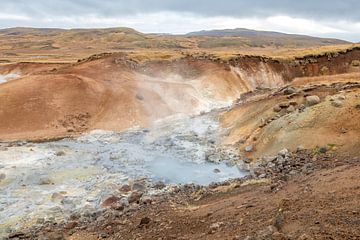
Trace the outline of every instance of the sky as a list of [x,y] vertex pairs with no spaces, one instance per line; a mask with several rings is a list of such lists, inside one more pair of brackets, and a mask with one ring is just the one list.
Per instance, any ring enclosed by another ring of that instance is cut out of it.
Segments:
[[166,33],[179,34],[202,30],[221,29],[244,28],[310,35],[322,37],[330,37],[339,38],[355,42],[360,42],[360,0],[218,0],[0,0],[0,28],[16,27],[93,28],[122,27],[130,27],[145,33]]

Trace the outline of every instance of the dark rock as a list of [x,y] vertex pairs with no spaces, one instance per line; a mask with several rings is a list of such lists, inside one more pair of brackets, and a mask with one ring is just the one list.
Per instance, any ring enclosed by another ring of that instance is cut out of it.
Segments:
[[144,192],[146,188],[146,184],[145,181],[141,180],[137,180],[139,181],[136,181],[132,184],[131,189],[131,190],[136,191]]
[[328,150],[328,148],[326,147],[320,147],[319,150],[320,153],[326,153]]
[[0,173],[0,182],[6,178],[6,174],[4,173]]
[[152,220],[148,217],[143,217],[145,218],[142,218],[139,224],[139,226],[146,225],[150,223],[151,221]]
[[296,89],[293,87],[289,87],[287,88],[282,92],[286,95],[288,95],[296,93]]
[[136,191],[134,192],[132,192],[128,198],[129,203],[140,203],[140,200],[143,194],[143,193]]
[[65,152],[63,151],[59,151],[54,154],[57,156],[64,156],[65,154]]
[[67,223],[65,227],[65,229],[70,229],[68,230],[73,229],[78,225],[78,222],[75,221],[71,221]]
[[122,188],[118,189],[123,193],[127,193],[131,191],[131,187],[128,185],[126,184],[120,187]]
[[165,188],[166,186],[166,184],[162,182],[159,182],[155,183],[154,187],[155,189],[159,189],[160,190]]
[[214,173],[220,173],[220,170],[216,168],[216,169],[213,170]]
[[280,103],[278,106],[281,108],[288,108],[290,106],[289,102],[282,102],[284,103]]

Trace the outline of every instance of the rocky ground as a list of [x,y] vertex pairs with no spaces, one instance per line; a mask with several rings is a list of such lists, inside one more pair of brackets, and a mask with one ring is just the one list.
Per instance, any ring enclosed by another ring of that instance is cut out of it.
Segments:
[[[52,128],[60,128],[71,135],[55,135],[61,140],[49,141],[40,138],[35,141],[0,142],[0,238],[11,239],[199,239],[281,240],[332,239],[360,239],[360,154],[360,86],[358,74],[333,76],[329,81],[325,76],[300,79],[288,85],[275,74],[269,87],[257,87],[256,78],[250,77],[245,82],[252,82],[254,86],[240,86],[241,91],[230,93],[240,98],[232,103],[225,98],[240,73],[220,66],[213,72],[226,71],[217,78],[211,78],[210,65],[189,61],[198,68],[206,71],[206,75],[182,84],[185,79],[181,78],[175,83],[186,88],[190,85],[202,90],[203,79],[214,85],[205,92],[206,99],[214,93],[221,95],[221,105],[206,101],[204,111],[193,113],[193,103],[183,102],[187,97],[177,87],[173,88],[174,94],[158,99],[137,91],[131,92],[131,103],[150,104],[145,113],[150,112],[163,101],[178,108],[180,102],[188,108],[182,110],[173,108],[166,114],[152,118],[146,126],[129,128],[123,131],[88,131],[105,126],[111,129],[124,121],[124,111],[110,108],[104,124],[88,127],[98,114],[82,113],[83,109],[72,97],[64,96],[82,114],[63,114]],[[118,80],[125,76],[111,58],[99,59],[102,70],[113,66],[119,74],[108,87],[119,86],[117,93],[126,92]],[[91,70],[98,73],[92,64],[100,64],[91,60],[87,64],[72,65],[85,82],[90,82]],[[133,105],[126,105],[120,97],[106,103],[106,107],[122,107],[137,117],[141,116]],[[75,92],[71,91],[76,100],[87,106],[98,106],[97,102],[86,101]],[[18,111],[9,108],[14,115],[32,126],[34,121],[24,118]],[[218,92],[218,78],[232,83]],[[21,80],[3,84],[10,92],[11,84],[16,84],[23,94]],[[154,77],[150,73],[143,82],[153,87]],[[62,74],[59,82],[71,79],[65,67]],[[77,90],[84,90],[79,79],[72,75]],[[55,106],[44,102],[49,108],[66,105],[56,97]],[[32,93],[35,101],[53,98]],[[171,85],[172,75],[165,81],[159,81],[159,86]],[[146,67],[164,72],[163,66],[154,64]],[[109,85],[106,71],[99,79]],[[36,78],[48,82],[48,76],[37,74]],[[187,69],[180,70],[184,74],[195,74]],[[171,65],[167,71],[175,69],[180,65]],[[44,113],[42,105],[33,104]],[[23,106],[16,97],[16,106]],[[96,100],[98,95],[89,88]],[[15,127],[22,135],[27,133]],[[133,121],[132,117],[125,117],[128,121]],[[160,100],[152,103],[148,99]],[[13,130],[4,126],[11,134]],[[162,87],[154,90],[162,92]],[[37,118],[41,114],[31,114]],[[113,112],[120,114],[118,119]]]
[[[175,187],[168,192],[150,197],[141,197],[141,188],[125,204],[122,198],[115,196],[104,201],[102,210],[89,215],[72,215],[68,221],[62,222],[47,221],[40,227],[36,227],[11,234],[9,239],[239,239],[243,240],[260,239],[360,239],[360,206],[359,201],[360,197],[359,156],[338,157],[335,151],[328,149],[320,149],[308,150],[299,149],[296,153],[285,150],[280,151],[277,156],[264,162],[249,176],[242,179],[228,181],[204,187],[193,185],[186,185],[182,187]],[[165,187],[158,184],[158,188]]]
[[[261,239],[360,239],[360,190],[358,138],[359,84],[355,82],[348,83],[316,84],[299,87],[287,86],[278,90],[261,89],[245,95],[232,108],[215,111],[195,117],[176,118],[158,122],[148,129],[137,129],[119,133],[98,131],[75,139],[66,139],[51,143],[33,143],[19,142],[2,144],[1,153],[4,159],[14,158],[11,162],[3,160],[1,169],[2,207],[1,211],[3,231],[9,239],[238,239],[242,240]],[[334,128],[336,135],[320,134],[324,139],[318,146],[306,147],[318,127],[314,124],[295,128],[305,130],[289,143],[279,142],[278,145],[287,146],[295,141],[297,148],[284,148],[275,154],[264,154],[259,158],[259,144],[265,141],[276,125],[288,133],[278,141],[292,135],[291,121],[306,123],[313,112],[315,117],[330,133]],[[261,115],[250,115],[254,128],[246,140],[227,147],[222,142],[238,125],[220,130],[219,114],[245,114],[241,110],[250,106],[251,111]],[[323,116],[332,116],[338,121],[335,128]],[[330,136],[341,136],[343,144],[334,144]],[[266,108],[264,121],[258,121],[263,115],[262,109],[253,111],[263,104]],[[345,120],[341,117],[345,113],[352,117]]]

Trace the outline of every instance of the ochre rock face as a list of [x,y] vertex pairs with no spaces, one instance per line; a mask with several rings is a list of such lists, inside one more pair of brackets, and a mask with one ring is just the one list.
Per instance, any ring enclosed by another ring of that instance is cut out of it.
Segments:
[[[150,61],[141,65],[129,60],[121,54],[106,54],[102,56],[90,58],[77,64],[46,64],[24,63],[1,65],[0,74],[18,73],[20,78],[0,85],[0,139],[5,140],[53,138],[77,134],[94,129],[114,130],[119,131],[136,126],[145,127],[157,120],[176,114],[193,115],[216,108],[229,106],[244,93],[260,88],[275,88],[283,86],[297,77],[320,75],[322,67],[326,66],[329,74],[355,71],[351,64],[352,60],[360,57],[360,50],[355,50],[337,55],[330,59],[325,56],[314,57],[310,60],[306,58],[294,61],[279,61],[254,57],[243,57],[227,62],[214,61],[205,59],[187,58],[172,60]],[[319,79],[307,80],[308,83]]]

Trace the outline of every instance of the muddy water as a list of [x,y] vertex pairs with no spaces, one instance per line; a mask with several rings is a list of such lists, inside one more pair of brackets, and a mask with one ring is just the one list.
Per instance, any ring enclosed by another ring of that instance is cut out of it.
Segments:
[[[188,183],[207,184],[232,178],[242,177],[246,174],[234,166],[230,166],[225,163],[215,164],[205,161],[206,152],[218,145],[218,123],[215,115],[210,114],[191,118],[183,116],[158,122],[151,129],[141,130],[133,130],[121,133],[95,131],[75,139],[65,139],[57,142],[34,144],[27,143],[9,147],[8,144],[3,143],[0,152],[0,194],[0,228],[4,231],[29,223],[42,217],[60,219],[69,215],[72,211],[98,208],[101,200],[117,191],[121,185],[135,179],[145,179],[149,182],[163,181],[168,184],[181,184]],[[55,197],[60,194],[66,197],[60,200]]]

